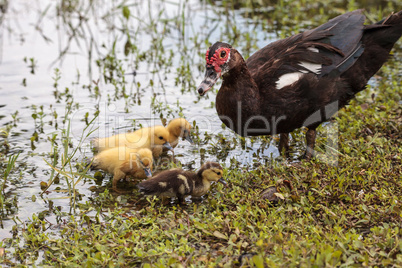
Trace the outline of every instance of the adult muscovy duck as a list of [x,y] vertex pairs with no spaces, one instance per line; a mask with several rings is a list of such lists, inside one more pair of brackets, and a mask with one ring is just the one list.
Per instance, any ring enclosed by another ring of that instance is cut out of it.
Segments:
[[255,53],[245,61],[239,52],[228,44],[221,42],[214,43],[206,53],[206,69],[205,78],[198,88],[199,95],[203,95],[222,77],[223,81],[216,98],[216,108],[221,120],[231,129],[243,136],[251,136],[280,134],[279,151],[288,150],[288,134],[295,129],[304,126],[308,128],[306,135],[307,147],[305,157],[310,158],[313,154],[316,135],[316,128],[349,102],[355,94],[364,89],[368,81],[388,59],[390,51],[402,34],[402,10],[375,24],[363,25],[365,18],[361,9],[338,16],[316,28],[269,44]]

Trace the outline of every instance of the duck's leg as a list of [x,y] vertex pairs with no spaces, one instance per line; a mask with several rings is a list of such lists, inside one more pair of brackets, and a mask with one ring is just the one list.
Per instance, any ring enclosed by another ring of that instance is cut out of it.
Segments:
[[290,156],[289,155],[289,133],[280,133],[280,139],[278,148],[281,155],[283,154],[286,157]]
[[309,160],[314,156],[314,151],[316,136],[316,130],[314,129],[308,129],[306,133],[306,151],[303,157],[304,159]]
[[179,194],[177,195],[178,201],[179,204],[184,204],[185,202],[185,196]]

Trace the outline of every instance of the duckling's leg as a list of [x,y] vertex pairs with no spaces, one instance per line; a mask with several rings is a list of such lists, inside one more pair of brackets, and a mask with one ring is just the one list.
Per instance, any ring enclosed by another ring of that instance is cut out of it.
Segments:
[[316,130],[314,129],[308,129],[306,133],[306,151],[303,157],[304,159],[309,160],[310,160],[313,155],[314,157],[314,151],[316,136]]
[[117,192],[118,193],[123,193],[127,191],[123,191],[117,190],[117,182],[119,181],[125,177],[125,173],[123,172],[118,168],[117,168],[114,173],[114,175],[112,183],[112,187],[113,191]]
[[280,133],[280,139],[278,148],[281,155],[283,154],[285,157],[289,157],[289,133]]

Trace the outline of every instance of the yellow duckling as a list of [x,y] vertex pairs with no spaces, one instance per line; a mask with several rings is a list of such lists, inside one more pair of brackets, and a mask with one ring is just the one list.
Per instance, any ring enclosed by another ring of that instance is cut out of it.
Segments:
[[185,139],[191,143],[193,144],[193,140],[192,140],[190,135],[191,131],[191,126],[189,122],[186,119],[182,118],[177,118],[170,121],[166,128],[169,132],[170,138],[169,137],[169,142],[174,149],[177,146],[179,142],[179,138],[181,138]]
[[127,176],[130,176],[137,179],[144,179],[148,177],[153,177],[151,172],[153,163],[153,159],[151,150],[146,148],[136,149],[121,146],[102,151],[95,156],[94,157],[92,163],[92,168],[97,169],[101,169],[113,175],[113,191],[119,192],[117,189],[117,182]]
[[110,137],[98,139],[94,140],[94,147],[100,152],[111,148],[125,146],[132,149],[145,148],[152,150],[153,156],[155,158],[159,157],[164,147],[169,150],[173,150],[169,142],[169,132],[165,127],[161,126],[154,126],[150,127],[142,128],[136,131],[127,133],[118,134]]
[[222,177],[223,173],[223,169],[217,162],[207,162],[201,167],[197,173],[180,169],[166,170],[149,179],[138,184],[140,191],[146,195],[155,195],[163,197],[178,197],[179,202],[183,202],[185,196],[190,195],[199,197],[208,192],[212,181],[217,181],[226,185],[226,181]]

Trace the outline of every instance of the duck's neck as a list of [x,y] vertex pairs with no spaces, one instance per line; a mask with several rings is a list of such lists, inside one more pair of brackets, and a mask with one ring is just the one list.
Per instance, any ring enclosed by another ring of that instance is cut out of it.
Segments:
[[223,122],[230,128],[240,135],[244,135],[244,124],[251,118],[259,115],[258,113],[260,106],[260,95],[259,90],[247,67],[243,59],[243,63],[238,65],[223,76],[223,80],[222,85],[217,95],[216,102],[216,107],[218,114]]

